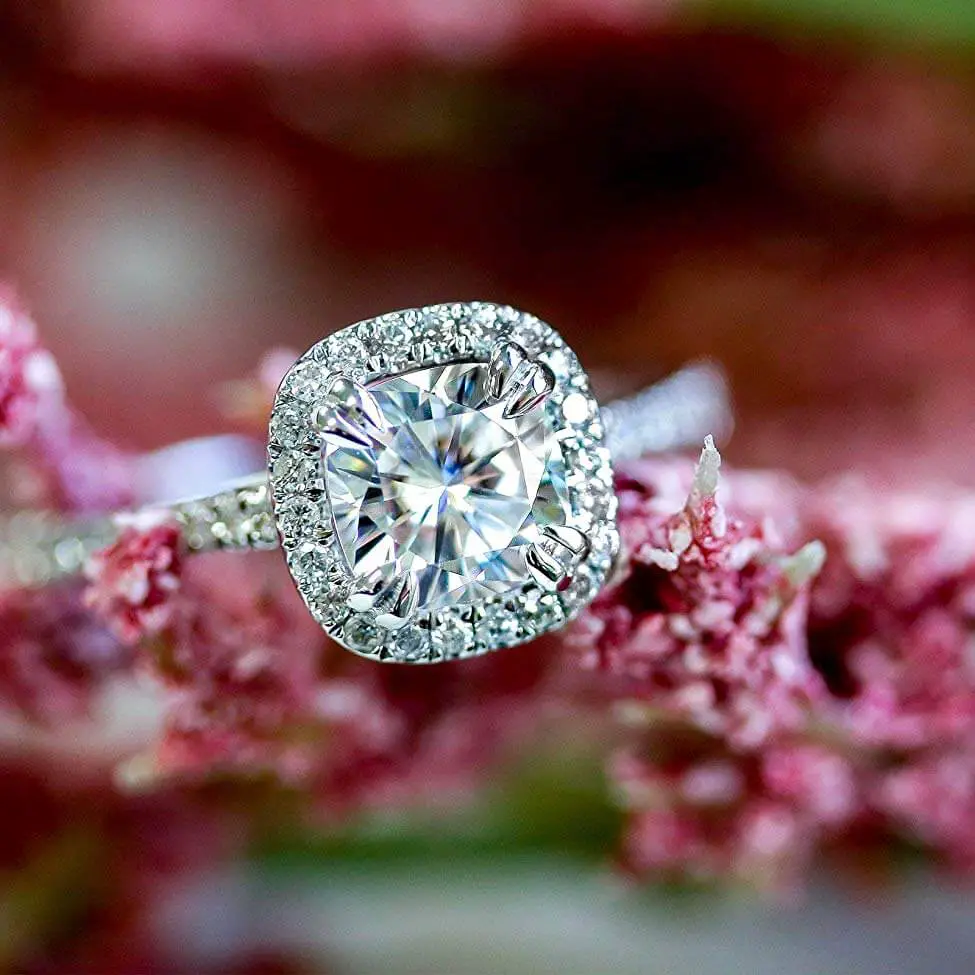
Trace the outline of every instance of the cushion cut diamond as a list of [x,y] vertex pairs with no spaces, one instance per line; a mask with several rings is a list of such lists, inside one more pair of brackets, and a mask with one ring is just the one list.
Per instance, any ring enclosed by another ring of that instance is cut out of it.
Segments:
[[480,362],[459,362],[419,369],[373,383],[368,387],[382,415],[382,424],[368,427],[360,437],[326,434],[323,447],[325,477],[336,534],[352,574],[359,578],[379,570],[390,579],[407,571],[414,574],[419,592],[419,610],[434,610],[474,604],[521,587],[529,579],[525,554],[545,526],[564,524],[571,511],[559,432],[542,404],[510,419],[503,416],[504,404],[489,396],[487,364]]

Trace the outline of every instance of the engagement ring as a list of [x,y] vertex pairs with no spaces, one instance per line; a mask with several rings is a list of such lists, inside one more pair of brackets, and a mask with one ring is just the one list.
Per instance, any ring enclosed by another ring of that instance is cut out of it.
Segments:
[[[425,663],[468,657],[519,644],[561,627],[593,599],[607,579],[619,547],[611,461],[680,447],[726,431],[731,418],[721,371],[708,364],[692,366],[635,396],[599,407],[577,358],[554,329],[530,314],[497,304],[473,302],[436,305],[381,315],[329,335],[296,360],[280,384],[271,412],[267,445],[268,469],[211,494],[147,509],[180,523],[188,552],[282,547],[293,580],[310,612],[332,638],[356,654],[388,662]],[[8,584],[37,585],[78,572],[91,552],[115,537],[122,515],[81,524],[34,514],[11,518],[0,537],[0,572]]]

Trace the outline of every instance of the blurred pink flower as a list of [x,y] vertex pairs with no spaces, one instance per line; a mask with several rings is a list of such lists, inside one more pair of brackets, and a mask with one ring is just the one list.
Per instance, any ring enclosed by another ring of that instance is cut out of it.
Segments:
[[823,537],[830,554],[812,597],[809,631],[812,657],[837,699],[832,709],[848,732],[866,746],[902,749],[975,741],[975,673],[971,665],[972,630],[975,619],[975,496],[963,490],[931,486],[927,492],[882,490],[850,479],[812,492],[806,505],[807,528]]
[[63,507],[72,510],[112,510],[126,505],[131,499],[132,462],[124,452],[96,436],[65,399],[60,372],[52,355],[39,341],[35,326],[10,288],[0,286],[0,447],[21,448],[33,478],[21,470],[12,489],[28,495],[15,498],[19,503]]
[[131,524],[124,528],[116,541],[90,558],[85,570],[90,583],[85,595],[85,604],[100,616],[124,643],[132,644],[146,637],[160,634],[172,621],[174,610],[174,597],[179,592],[182,557],[182,540],[179,526],[155,520],[143,525]]
[[375,667],[358,660],[350,661],[341,678],[328,680],[319,687],[318,710],[332,731],[315,775],[314,794],[321,811],[329,815],[361,807],[380,808],[401,805],[444,806],[483,783],[484,777],[505,756],[530,744],[532,735],[546,715],[546,706],[557,702],[553,688],[553,674],[565,666],[563,654],[545,639],[510,654],[500,653],[436,668]]
[[881,775],[875,789],[874,803],[891,821],[893,829],[912,842],[920,842],[939,853],[954,867],[970,875],[975,868],[975,757],[971,747],[967,749],[936,750],[912,762],[896,767]]
[[[793,892],[801,883],[817,841],[824,839],[821,825],[797,795],[780,797],[764,787],[755,757],[695,754],[693,749],[681,759],[638,758],[632,753],[617,754],[610,771],[628,817],[620,851],[624,868],[639,876],[710,882],[733,879],[782,895]],[[804,778],[815,778],[818,772],[816,756],[797,754],[794,771]]]
[[63,386],[59,370],[52,356],[40,346],[34,325],[9,288],[1,288],[0,293],[0,446],[17,446],[25,444],[37,433],[43,412],[59,409],[63,398]]
[[282,571],[268,571],[269,562],[256,553],[249,556],[212,555],[198,558],[184,571],[180,590],[159,639],[147,647],[141,664],[152,675],[173,690],[161,742],[153,754],[137,761],[130,772],[155,779],[178,775],[201,778],[219,770],[238,769],[250,774],[257,770],[271,770],[287,781],[306,777],[320,744],[314,708],[320,685],[323,636]]
[[398,54],[433,56],[451,61],[483,59],[534,34],[570,26],[591,25],[623,29],[656,22],[671,11],[675,0],[421,0],[340,0],[330,3],[277,3],[271,0],[243,6],[222,0],[147,4],[132,0],[87,0],[67,6],[67,25],[81,63],[98,66],[123,66],[140,71],[187,72],[204,65],[260,64],[267,66],[296,66],[376,60]]
[[787,802],[802,812],[807,821],[823,827],[831,828],[848,824],[861,809],[862,797],[855,769],[849,761],[838,753],[817,742],[792,741],[771,746],[761,757],[759,774],[764,791],[777,800]]
[[45,589],[3,593],[0,597],[0,698],[11,711],[46,724],[51,724],[87,714],[93,692],[112,676],[125,672],[131,667],[132,655],[83,605],[81,587],[74,585],[61,585]]
[[292,786],[300,786],[321,815],[330,819],[364,808],[449,803],[481,781],[486,771],[516,743],[525,743],[542,715],[548,674],[557,657],[546,643],[510,655],[499,654],[442,668],[379,667],[347,656],[325,640],[274,557],[255,553],[248,556],[215,554],[196,558],[183,569],[180,588],[164,629],[140,648],[139,668],[168,688],[162,737],[145,753],[135,756],[121,769],[121,782],[142,789],[173,779],[191,782],[234,771],[248,777],[261,770]]
[[725,738],[736,748],[760,747],[773,733],[802,724],[809,704],[822,694],[821,680],[807,659],[805,631],[809,586],[823,563],[822,545],[812,541],[791,556],[770,522],[730,517],[716,497],[720,457],[710,441],[701,455],[686,502],[675,515],[662,498],[675,469],[666,463],[645,463],[626,468],[620,480],[620,526],[626,559],[623,577],[597,599],[575,632],[575,642],[586,650],[585,663],[617,678],[621,711],[635,724],[660,712],[684,718],[700,729]]

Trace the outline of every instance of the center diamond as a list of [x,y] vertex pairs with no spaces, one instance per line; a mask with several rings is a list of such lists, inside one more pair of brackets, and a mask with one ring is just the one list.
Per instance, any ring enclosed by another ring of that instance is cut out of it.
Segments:
[[325,477],[336,530],[345,558],[356,577],[381,569],[389,577],[409,571],[416,575],[421,611],[473,604],[520,587],[527,580],[526,550],[546,525],[564,524],[570,506],[557,432],[541,404],[518,417],[504,418],[504,404],[489,396],[487,364],[464,362],[419,369],[368,386],[383,416],[382,429],[370,429],[362,444],[334,435],[326,436],[323,451]]

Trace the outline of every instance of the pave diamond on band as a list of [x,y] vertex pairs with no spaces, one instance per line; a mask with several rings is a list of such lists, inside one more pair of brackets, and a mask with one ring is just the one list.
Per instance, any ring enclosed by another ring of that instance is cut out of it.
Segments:
[[[190,551],[283,547],[293,581],[313,616],[333,638],[357,654],[387,661],[419,663],[471,656],[515,645],[562,626],[593,598],[606,579],[618,547],[610,455],[617,459],[675,447],[727,429],[730,414],[724,380],[711,365],[692,366],[637,396],[599,409],[579,362],[554,329],[528,314],[490,303],[454,303],[394,313],[352,325],[323,339],[294,363],[278,389],[269,424],[268,473],[252,476],[213,495],[160,507],[178,520]],[[0,525],[0,584],[35,584],[77,572],[91,552],[111,539],[115,526],[104,518],[82,526],[38,513],[22,513]]]

